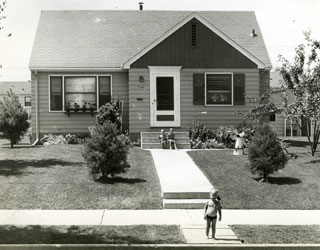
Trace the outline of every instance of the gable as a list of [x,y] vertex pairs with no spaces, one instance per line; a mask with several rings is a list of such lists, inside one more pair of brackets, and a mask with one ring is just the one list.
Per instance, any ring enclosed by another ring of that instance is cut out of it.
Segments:
[[257,68],[256,64],[207,27],[197,19],[193,18],[179,29],[164,40],[133,63],[131,64],[131,68],[144,68],[150,66],[182,66],[186,68]]

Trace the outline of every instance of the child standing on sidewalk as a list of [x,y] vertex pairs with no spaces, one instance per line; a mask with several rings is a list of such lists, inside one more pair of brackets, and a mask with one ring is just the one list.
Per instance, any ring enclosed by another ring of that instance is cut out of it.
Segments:
[[218,190],[214,189],[213,188],[210,192],[210,199],[206,204],[204,208],[204,218],[206,221],[206,235],[209,240],[209,236],[210,226],[212,230],[212,238],[216,239],[215,238],[215,235],[217,218],[217,214],[219,214],[219,220],[220,222],[222,218],[222,214],[221,211],[222,207],[220,201]]

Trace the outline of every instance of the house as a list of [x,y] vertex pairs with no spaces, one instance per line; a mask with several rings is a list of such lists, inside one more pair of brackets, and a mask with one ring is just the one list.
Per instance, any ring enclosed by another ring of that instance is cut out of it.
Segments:
[[[295,122],[284,118],[280,116],[282,115],[277,114],[273,114],[271,115],[270,116],[270,125],[277,134],[279,136],[291,137],[296,136],[306,136],[307,131],[306,124],[303,120],[300,121],[300,125],[302,125],[302,131],[299,127]],[[282,76],[277,72],[272,71],[271,73],[270,71],[270,87],[271,89],[275,89],[281,86]],[[271,96],[271,100],[277,104],[282,105],[282,99],[280,95],[279,94],[275,94]],[[290,91],[288,89],[287,93],[288,97],[288,102],[289,104],[295,102],[295,98],[294,94]]]
[[[32,77],[32,98],[33,102],[32,129],[37,138],[46,133],[88,133],[88,127],[94,123],[95,117],[88,112],[80,112],[81,106],[92,107],[96,110],[103,104],[113,98],[119,98],[123,104],[123,128],[128,130],[131,138],[135,139],[139,137],[140,132],[155,131],[159,132],[161,128],[173,127],[177,131],[187,131],[193,120],[202,122],[211,129],[224,125],[236,125],[243,122],[243,117],[233,115],[237,111],[247,111],[256,104],[246,100],[245,95],[257,97],[269,86],[269,72],[272,67],[262,35],[254,13],[250,11],[202,11],[196,12],[184,11],[42,11],[34,43],[29,66]],[[71,112],[65,111],[71,108]]]
[[31,119],[31,82],[27,81],[6,81],[4,82],[0,82],[0,100],[4,100],[2,99],[7,96],[7,92],[11,89],[19,98],[19,100],[21,104],[27,112],[28,114],[28,118]]

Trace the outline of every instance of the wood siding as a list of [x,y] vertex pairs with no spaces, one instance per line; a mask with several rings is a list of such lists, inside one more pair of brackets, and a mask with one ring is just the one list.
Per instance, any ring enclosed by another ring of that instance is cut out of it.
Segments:
[[[145,68],[148,66],[182,66],[185,68],[251,68],[257,68],[257,65],[204,25],[196,19],[193,19],[163,41],[132,64],[130,68]],[[197,29],[196,40],[196,47],[192,47],[192,24],[196,24]]]
[[[95,121],[95,116],[92,117],[90,113],[84,113],[79,111],[78,113],[71,113],[69,118],[64,112],[49,112],[49,85],[48,81],[50,73],[38,73],[38,87],[39,97],[38,101],[39,105],[39,131],[41,135],[51,133],[59,134],[72,133],[88,133],[88,126],[93,125]],[[105,74],[112,75],[112,96],[124,101],[124,115],[123,124],[124,130],[128,128],[128,72],[94,73],[80,73],[74,72],[72,73],[61,73],[61,75],[107,75]],[[35,133],[36,123],[36,109],[35,86],[35,76],[32,72],[32,121],[32,132]],[[52,75],[59,75],[59,73],[52,73]]]
[[[241,73],[245,74],[245,87],[246,95],[256,98],[260,97],[260,77],[258,69],[182,69],[180,77],[181,79],[180,85],[181,101],[181,127],[176,129],[178,132],[179,130],[186,131],[191,125],[193,120],[204,123],[208,127],[212,129],[217,128],[220,126],[237,125],[244,121],[243,117],[234,115],[235,111],[240,111],[245,112],[256,105],[255,103],[251,103],[246,101],[246,105],[222,106],[215,106],[193,105],[193,74],[197,73],[214,72],[228,72]],[[149,69],[129,69],[129,76],[129,131],[131,133],[139,133],[142,131],[158,131],[160,128],[150,128],[150,92]],[[143,76],[145,80],[143,83],[139,82],[139,76]]]

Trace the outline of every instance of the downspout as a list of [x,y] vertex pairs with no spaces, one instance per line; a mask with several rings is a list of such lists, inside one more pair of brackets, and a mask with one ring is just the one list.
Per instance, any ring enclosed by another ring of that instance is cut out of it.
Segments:
[[38,143],[39,139],[39,115],[38,98],[38,73],[36,69],[35,72],[35,100],[35,104],[36,108],[35,112],[36,124],[36,139],[34,143],[31,145],[34,146]]

